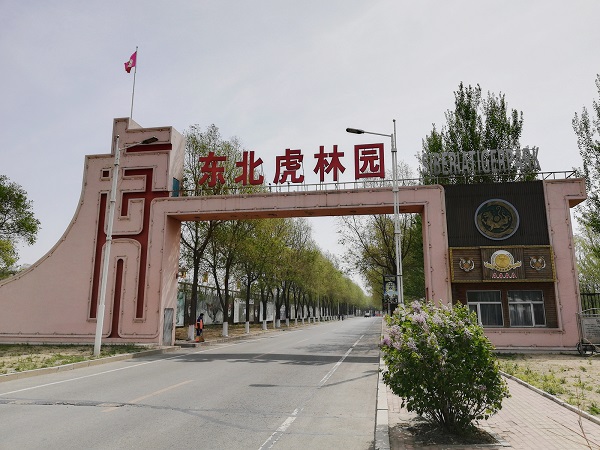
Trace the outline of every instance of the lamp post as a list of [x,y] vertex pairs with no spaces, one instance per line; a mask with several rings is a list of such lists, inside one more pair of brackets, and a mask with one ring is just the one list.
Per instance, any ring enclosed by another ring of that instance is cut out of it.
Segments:
[[[394,118],[393,123],[393,134],[376,133],[353,128],[347,128],[346,131],[355,134],[366,134],[382,136],[391,138],[392,167],[393,175],[393,186],[394,226],[394,241],[396,258],[396,281],[398,300],[400,304],[404,304],[402,267],[401,252],[401,236],[399,220],[399,201],[398,197],[399,193],[398,181],[397,164],[396,127],[396,121]],[[390,302],[388,302],[388,314],[391,314],[390,307]]]
[[116,198],[117,184],[119,172],[120,156],[120,151],[138,145],[144,145],[156,142],[158,138],[154,136],[146,139],[140,142],[128,145],[121,149],[119,147],[119,134],[116,137],[114,167],[112,173],[112,182],[110,194],[106,240],[103,258],[101,281],[99,299],[99,303],[97,311],[97,320],[94,350],[94,356],[100,355],[102,334],[105,311],[105,301],[107,285],[110,253],[112,242],[112,235]]

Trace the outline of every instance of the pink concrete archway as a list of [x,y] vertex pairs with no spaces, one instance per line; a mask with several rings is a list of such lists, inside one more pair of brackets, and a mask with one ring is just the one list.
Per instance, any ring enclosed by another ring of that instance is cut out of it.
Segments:
[[[180,230],[180,223],[185,220],[240,219],[275,217],[304,217],[392,213],[394,198],[390,189],[364,189],[201,197],[172,197],[173,181],[182,177],[185,142],[182,136],[171,127],[143,128],[128,118],[114,120],[111,154],[86,156],[81,198],[73,219],[58,243],[31,267],[0,284],[0,342],[93,342],[95,334],[101,260],[106,239],[107,201],[114,158],[115,137],[119,134],[121,149],[153,136],[159,138],[156,144],[131,146],[122,152],[111,255],[103,334],[103,342],[131,342],[157,344],[174,341],[174,336],[163,336],[164,309],[176,307]],[[573,322],[578,303],[578,289],[573,250],[569,208],[586,197],[582,179],[546,183],[548,220],[558,265],[564,265],[564,276],[556,283],[559,300],[568,313],[562,320],[560,329],[551,334],[549,345],[562,347],[576,344],[577,330]],[[423,238],[427,297],[437,302],[449,302],[451,298],[444,192],[443,186],[400,187],[400,212],[421,213],[423,220]],[[544,345],[535,333],[512,338],[502,333],[491,338],[504,346],[512,346],[518,342],[521,346]]]

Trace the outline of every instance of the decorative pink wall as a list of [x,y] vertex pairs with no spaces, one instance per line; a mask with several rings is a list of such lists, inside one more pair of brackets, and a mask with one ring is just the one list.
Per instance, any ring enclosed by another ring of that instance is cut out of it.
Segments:
[[[107,199],[111,186],[111,173],[113,169],[116,135],[120,136],[119,147],[123,149],[155,135],[159,140],[155,144],[131,147],[121,152],[121,161],[109,273],[108,293],[103,331],[104,341],[160,342],[161,319],[157,313],[160,309],[146,294],[144,287],[148,282],[144,263],[151,245],[148,239],[153,199],[168,196],[174,178],[181,178],[184,150],[184,141],[181,135],[170,127],[142,128],[130,119],[114,119],[111,154],[86,156],[80,201],[72,221],[58,243],[45,255],[28,269],[0,284],[0,342],[89,342],[94,340],[102,254],[106,238]],[[115,293],[114,289],[117,273],[119,277],[119,292]]]

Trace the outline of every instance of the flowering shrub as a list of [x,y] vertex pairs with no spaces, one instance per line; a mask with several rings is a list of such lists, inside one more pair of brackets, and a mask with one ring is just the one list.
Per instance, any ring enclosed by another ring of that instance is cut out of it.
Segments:
[[500,410],[503,398],[509,396],[507,387],[499,372],[493,353],[493,347],[483,332],[474,313],[470,313],[467,307],[461,305],[437,307],[431,303],[414,302],[410,305],[401,306],[387,319],[389,336],[383,339],[381,346],[387,369],[383,373],[383,380],[402,401],[403,406],[457,434],[466,433],[474,428],[474,421],[487,418]]

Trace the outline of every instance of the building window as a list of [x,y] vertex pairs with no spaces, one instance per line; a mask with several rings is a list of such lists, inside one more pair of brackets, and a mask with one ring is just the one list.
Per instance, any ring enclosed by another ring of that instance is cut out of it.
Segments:
[[508,296],[510,325],[513,327],[524,327],[545,326],[546,322],[543,295],[543,291],[508,291]]
[[501,298],[501,291],[467,291],[467,302],[469,309],[477,314],[477,317],[480,324],[485,327],[503,327],[503,316]]

